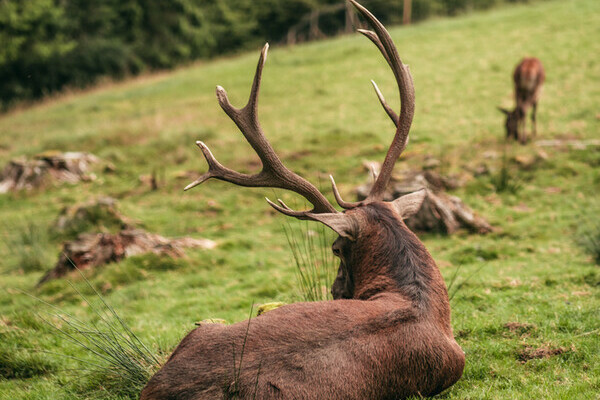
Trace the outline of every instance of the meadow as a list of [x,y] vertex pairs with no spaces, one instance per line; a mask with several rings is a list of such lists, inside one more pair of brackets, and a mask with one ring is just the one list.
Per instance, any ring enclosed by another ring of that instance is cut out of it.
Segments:
[[[437,398],[450,399],[600,399],[600,269],[578,241],[590,229],[599,229],[600,147],[518,145],[504,142],[503,118],[495,106],[513,107],[511,71],[524,55],[538,56],[545,65],[547,78],[538,111],[538,140],[584,141],[598,138],[600,124],[600,2],[593,0],[556,0],[509,7],[389,29],[404,62],[410,65],[416,90],[416,111],[408,147],[395,167],[397,171],[421,168],[431,156],[441,161],[440,172],[464,177],[465,186],[452,191],[496,228],[491,234],[420,235],[450,286],[454,333],[468,360],[462,380]],[[65,326],[44,301],[88,323],[98,322],[98,314],[82,298],[82,293],[96,305],[100,300],[78,273],[36,288],[36,281],[56,262],[64,239],[50,229],[61,208],[105,194],[117,198],[122,212],[148,230],[169,237],[187,236],[211,238],[220,244],[213,250],[189,250],[185,258],[175,260],[154,256],[137,256],[83,274],[150,350],[164,358],[199,319],[220,318],[233,322],[246,319],[253,304],[301,301],[296,268],[284,229],[299,231],[319,228],[290,220],[272,210],[263,199],[280,197],[292,206],[304,206],[295,195],[275,190],[242,188],[214,180],[185,193],[181,189],[207,169],[195,140],[204,140],[222,164],[247,173],[260,169],[259,159],[215,101],[215,85],[224,86],[234,106],[245,104],[260,50],[255,51],[119,83],[108,83],[87,91],[70,93],[0,116],[0,166],[18,156],[31,156],[47,150],[91,152],[114,166],[114,171],[98,169],[96,181],[0,195],[0,399],[34,399],[129,398],[110,389],[78,359],[94,360],[93,356],[57,333],[44,319]],[[286,165],[315,184],[333,201],[327,178],[332,173],[345,198],[352,199],[355,187],[365,181],[364,160],[382,160],[395,130],[373,94],[369,79],[375,80],[393,107],[399,108],[393,76],[375,47],[359,34],[287,48],[272,47],[263,75],[259,111],[263,130]],[[140,182],[139,176],[155,172],[160,179],[157,191]],[[490,172],[476,177],[472,170],[485,163]],[[503,167],[510,185],[497,185]],[[533,160],[524,167],[520,160]]]

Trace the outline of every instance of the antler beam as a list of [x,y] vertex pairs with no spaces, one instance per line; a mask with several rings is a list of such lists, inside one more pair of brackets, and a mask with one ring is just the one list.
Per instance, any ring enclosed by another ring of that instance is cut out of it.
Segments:
[[414,113],[414,107],[415,99],[413,81],[408,66],[403,64],[399,57],[397,50],[389,34],[383,25],[365,8],[354,0],[349,0],[373,27],[374,31],[358,29],[358,31],[372,41],[380,51],[390,66],[397,82],[401,103],[400,115],[398,116],[388,104],[376,84],[372,81],[379,100],[385,111],[396,126],[396,133],[387,153],[380,172],[367,198],[361,202],[355,203],[343,202],[334,183],[334,194],[340,205],[345,208],[350,208],[382,199],[386,188],[390,180],[393,168],[396,161],[405,148],[408,140],[408,136]]

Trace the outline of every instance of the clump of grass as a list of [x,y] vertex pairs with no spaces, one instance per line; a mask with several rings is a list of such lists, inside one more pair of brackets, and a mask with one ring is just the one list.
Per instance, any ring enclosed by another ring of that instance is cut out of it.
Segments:
[[147,271],[169,271],[182,269],[186,268],[190,265],[188,260],[184,258],[175,258],[165,255],[150,253],[146,253],[128,258],[124,260],[124,263],[138,266],[141,269]]
[[45,357],[38,354],[32,354],[26,351],[19,351],[14,349],[0,348],[0,379],[26,379],[47,374],[56,370],[56,364]]
[[498,259],[499,258],[499,254],[497,249],[493,248],[482,247],[481,245],[477,245],[473,246],[469,245],[459,249],[453,252],[451,256],[451,261],[456,264],[467,264]]
[[522,183],[520,179],[510,170],[509,159],[505,148],[503,152],[500,168],[496,173],[492,174],[490,178],[490,182],[493,187],[497,193],[510,193],[514,194],[518,192],[522,187]]
[[592,256],[593,259],[596,264],[600,265],[600,220],[590,222],[583,228],[580,231],[577,238],[577,242],[585,252]]
[[459,282],[458,281],[459,274],[464,264],[458,264],[451,278],[449,283],[447,283],[447,289],[449,300],[452,303],[458,293],[469,283],[472,278],[480,273],[486,264],[483,263],[476,269],[464,278]]
[[284,227],[284,231],[296,268],[296,274],[301,296],[304,301],[320,301],[332,299],[329,289],[335,277],[336,270],[334,257],[330,249],[331,241],[331,234],[325,226],[318,224],[316,232],[310,229],[307,221],[302,222],[295,227],[288,221]]
[[16,258],[9,270],[21,270],[26,273],[48,269],[52,259],[50,253],[51,245],[47,229],[33,222],[29,221],[22,226],[4,227],[10,235],[5,236],[4,243],[10,254],[13,254]]
[[97,298],[99,303],[95,305],[79,290],[71,284],[72,288],[83,301],[88,305],[95,315],[95,321],[89,322],[83,321],[72,315],[40,299],[36,299],[52,309],[46,317],[39,316],[45,323],[52,327],[54,332],[84,350],[89,355],[85,359],[81,358],[77,359],[88,373],[87,379],[76,382],[76,390],[87,395],[99,395],[113,397],[137,399],[140,392],[150,378],[158,369],[161,363],[158,355],[147,347],[92,285],[84,278],[85,282]]

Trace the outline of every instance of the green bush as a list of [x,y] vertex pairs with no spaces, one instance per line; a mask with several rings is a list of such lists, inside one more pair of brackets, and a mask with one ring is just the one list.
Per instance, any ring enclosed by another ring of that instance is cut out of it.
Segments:
[[[577,241],[584,251],[591,256],[596,264],[600,265],[600,221],[596,220],[591,220],[593,221],[589,221],[581,228],[577,238]],[[590,215],[598,215],[593,213]]]

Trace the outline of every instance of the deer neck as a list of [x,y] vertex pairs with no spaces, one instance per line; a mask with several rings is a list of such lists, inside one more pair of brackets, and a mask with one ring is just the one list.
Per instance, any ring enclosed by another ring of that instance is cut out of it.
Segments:
[[354,298],[369,299],[384,293],[394,293],[411,302],[416,312],[424,316],[431,316],[444,325],[450,326],[450,313],[447,290],[440,272],[433,259],[421,241],[406,226],[396,215],[379,209],[373,215],[380,221],[376,224],[371,224],[375,229],[367,233],[361,243],[356,243],[363,248],[358,251],[364,255],[354,270]]

